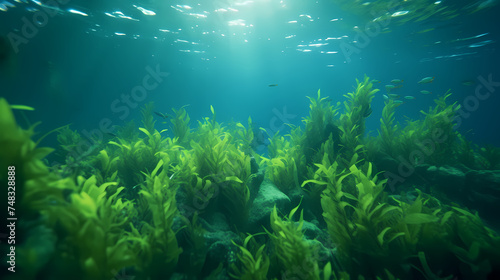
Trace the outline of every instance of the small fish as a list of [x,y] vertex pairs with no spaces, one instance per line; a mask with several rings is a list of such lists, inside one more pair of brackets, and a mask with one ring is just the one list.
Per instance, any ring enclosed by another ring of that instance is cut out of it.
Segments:
[[384,94],[383,95],[384,100],[388,100],[389,99],[388,95]]
[[272,84],[268,85],[268,87],[275,87],[279,85],[277,84]]
[[389,97],[393,99],[397,99],[401,97],[397,94],[388,94]]
[[395,86],[393,85],[385,85],[386,90],[389,92],[394,89],[395,89]]
[[463,81],[462,84],[463,85],[467,86],[471,86],[475,85],[475,81],[471,80],[465,80],[467,81]]
[[160,112],[154,112],[156,115],[164,119],[166,119],[170,117],[168,114],[164,114]]
[[402,104],[405,103],[401,100],[394,100],[393,102],[397,104]]
[[375,80],[371,80],[371,83],[382,83],[378,80],[374,79]]
[[412,100],[417,99],[413,96],[404,96],[404,98],[408,100]]
[[390,83],[397,84],[403,83],[404,80],[397,79],[394,79],[390,81],[392,82]]
[[432,81],[436,78],[434,77],[426,77],[422,79],[417,83],[422,84],[424,84],[434,82]]
[[419,92],[425,95],[433,93],[432,92],[425,90],[422,90]]

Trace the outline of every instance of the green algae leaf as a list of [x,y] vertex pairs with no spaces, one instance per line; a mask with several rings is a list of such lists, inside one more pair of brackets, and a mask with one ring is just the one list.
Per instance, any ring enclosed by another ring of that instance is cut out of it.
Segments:
[[414,213],[407,215],[404,219],[405,223],[410,224],[418,224],[425,223],[436,222],[440,219],[438,217],[427,214],[421,213]]
[[33,111],[36,110],[32,107],[24,105],[10,105],[11,109],[22,110]]
[[152,138],[152,136],[149,131],[144,128],[140,127],[139,130],[146,134],[149,138]]
[[387,231],[391,229],[391,227],[386,227],[381,233],[377,235],[377,238],[380,245],[382,246],[384,242],[384,236]]
[[212,114],[215,114],[214,109],[212,105],[210,105],[210,107]]
[[238,177],[234,176],[229,176],[225,178],[227,181],[234,181],[239,183],[243,183],[243,181],[241,181]]
[[463,209],[462,209],[455,207],[451,207],[455,210],[460,213],[465,214],[463,215],[468,216],[472,218],[475,218],[475,216],[471,213]]
[[453,213],[452,211],[450,211],[446,212],[443,216],[441,221],[441,225],[444,225],[449,219]]
[[330,279],[332,274],[332,269],[331,264],[329,261],[325,266],[323,270],[323,275],[324,280],[328,280]]

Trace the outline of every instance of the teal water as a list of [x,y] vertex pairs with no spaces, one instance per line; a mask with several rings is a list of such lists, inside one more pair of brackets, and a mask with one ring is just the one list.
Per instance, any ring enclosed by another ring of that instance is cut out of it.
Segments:
[[[297,126],[308,111],[306,95],[313,96],[318,89],[335,102],[343,102],[342,95],[351,90],[356,78],[362,78],[364,74],[381,81],[380,88],[394,79],[404,79],[404,87],[395,92],[402,96],[409,95],[417,98],[406,103],[404,112],[398,113],[398,119],[418,117],[420,109],[427,109],[436,95],[452,90],[454,100],[461,102],[475,90],[479,76],[497,78],[498,68],[494,62],[498,61],[496,3],[437,2],[429,5],[443,6],[454,18],[436,15],[418,22],[400,23],[407,17],[418,18],[426,13],[422,8],[372,24],[373,15],[405,11],[405,6],[383,6],[371,9],[369,4],[343,9],[334,1],[219,1],[203,3],[184,1],[177,3],[146,1],[123,3],[116,1],[61,1],[55,4],[32,1],[3,1],[1,15],[3,40],[9,41],[17,52],[3,63],[2,92],[12,102],[38,107],[32,118],[41,121],[46,130],[72,122],[75,128],[93,130],[102,118],[109,118],[117,126],[139,114],[137,108],[148,102],[155,102],[158,110],[167,111],[190,103],[189,112],[196,121],[209,113],[209,104],[220,112],[219,119],[243,121],[250,115],[259,126],[270,128],[276,110],[295,116],[286,119]],[[464,121],[463,132],[473,129],[468,136],[477,142],[499,144],[499,138],[486,122],[499,117],[496,107],[498,100],[493,96]],[[147,74],[146,67],[156,67],[170,74],[145,96],[130,106],[130,116],[123,116],[122,101],[111,109],[113,102],[130,93]],[[370,130],[376,130],[384,98],[379,93],[374,101],[374,116],[368,120]],[[417,81],[426,76],[437,77],[432,84],[418,86]],[[430,90],[433,95],[423,96],[419,90]],[[485,8],[472,14],[481,3]],[[472,81],[473,85],[463,85],[463,81]]]

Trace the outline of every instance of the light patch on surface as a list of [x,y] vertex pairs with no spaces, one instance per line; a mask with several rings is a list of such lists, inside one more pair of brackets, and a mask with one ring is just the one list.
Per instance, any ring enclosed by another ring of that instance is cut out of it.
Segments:
[[327,43],[322,43],[324,44],[318,43],[314,43],[316,44],[310,44],[307,46],[312,47],[319,47],[324,46],[329,44]]
[[15,6],[15,5],[11,3],[6,1],[2,1],[2,3],[0,3],[0,11],[4,11],[5,12],[10,8],[14,8]]
[[289,21],[286,23],[297,23],[297,21],[295,20],[291,20],[293,21]]
[[193,8],[191,6],[187,5],[176,5],[178,8],[183,9],[190,10]]
[[234,20],[228,21],[228,25],[231,26],[246,26],[245,20],[241,19],[238,19]]
[[289,39],[297,36],[295,35],[288,35],[290,36],[286,36],[285,39]]
[[249,5],[253,3],[254,3],[254,1],[246,0],[248,1],[236,2],[235,5],[238,6],[242,6]]
[[127,16],[120,11],[115,11],[111,13],[106,12],[105,15],[110,16],[108,17],[119,18],[126,19],[136,21],[140,21],[136,19],[129,16]]
[[409,11],[399,11],[394,13],[390,16],[393,17],[397,17],[405,15],[409,13]]
[[89,15],[85,13],[74,9],[69,9],[68,12],[75,14],[84,16],[88,16]]
[[154,16],[157,14],[154,11],[148,10],[142,7],[135,5],[133,5],[134,7],[140,11],[145,15],[150,16]]
[[117,32],[113,33],[118,36],[126,36],[126,33]]
[[473,44],[472,44],[467,47],[472,48],[481,47],[494,42],[493,40],[487,40]]
[[195,13],[190,13],[187,15],[192,16],[198,18],[207,18],[207,15],[203,14]]

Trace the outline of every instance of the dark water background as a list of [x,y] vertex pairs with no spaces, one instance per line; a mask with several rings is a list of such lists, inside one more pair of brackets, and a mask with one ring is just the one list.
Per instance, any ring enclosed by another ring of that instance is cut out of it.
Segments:
[[[39,2],[25,1],[8,7],[3,0],[4,11],[0,12],[0,34],[5,37],[13,33],[21,36],[26,21],[35,22],[34,16],[41,11],[52,12],[27,42],[18,44],[17,49],[2,66],[0,94],[12,104],[22,104],[35,107],[36,111],[25,113],[30,123],[43,121],[37,130],[43,132],[71,123],[71,128],[89,132],[96,131],[103,120],[112,125],[121,125],[132,119],[140,120],[140,106],[153,101],[157,110],[166,113],[187,104],[193,128],[196,120],[211,116],[210,105],[214,105],[218,121],[228,122],[233,120],[245,123],[249,115],[256,124],[273,132],[278,129],[286,130],[285,122],[298,125],[309,110],[307,96],[315,96],[318,89],[333,102],[344,101],[343,95],[353,89],[355,78],[362,79],[364,74],[382,82],[375,86],[381,89],[372,102],[373,112],[367,122],[367,130],[376,132],[383,107],[384,86],[392,79],[404,79],[404,86],[393,93],[415,96],[416,100],[407,100],[397,110],[397,120],[404,123],[407,116],[414,119],[422,117],[420,110],[426,110],[434,104],[433,99],[450,89],[453,93],[451,99],[461,104],[476,92],[480,76],[500,82],[498,43],[499,33],[498,5],[469,15],[465,12],[450,20],[431,19],[415,23],[397,24],[396,19],[389,23],[385,32],[377,32],[362,44],[353,42],[358,36],[354,26],[364,30],[370,19],[341,9],[333,1],[256,1],[245,1],[70,1],[56,9],[44,9]],[[489,97],[468,106],[467,115],[458,129],[477,144],[500,145],[499,123],[500,119],[500,86]],[[142,98],[131,105],[122,101],[122,95],[130,95],[134,88],[142,84],[149,67],[169,74]],[[347,56],[341,45],[358,46],[359,51]],[[416,84],[420,79],[428,76],[435,77],[434,82],[426,85]],[[44,145],[56,146],[54,135],[46,139]],[[153,11],[156,15],[145,15],[138,7]],[[432,90],[432,95],[421,95],[420,90]],[[24,126],[28,123],[18,115],[19,123]],[[474,81],[474,85],[464,86],[463,81]],[[428,28],[436,28],[430,32],[417,33]],[[158,122],[158,129],[169,128]],[[120,18],[117,11],[130,18]],[[69,9],[88,14],[83,16]]]

